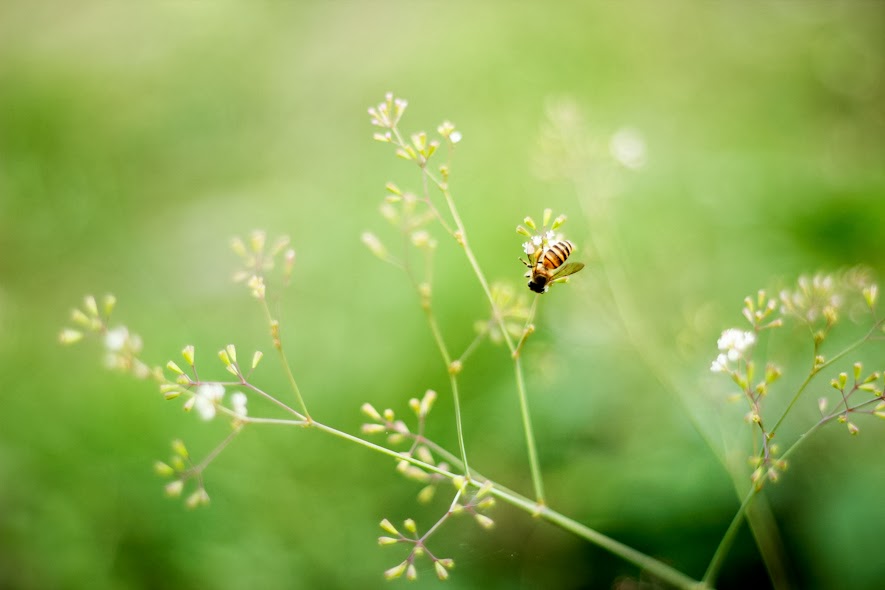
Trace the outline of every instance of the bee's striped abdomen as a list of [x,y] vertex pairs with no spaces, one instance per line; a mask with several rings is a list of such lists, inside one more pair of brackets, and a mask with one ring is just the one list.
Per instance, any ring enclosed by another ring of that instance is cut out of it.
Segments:
[[566,260],[572,252],[574,248],[573,244],[567,240],[563,240],[549,245],[542,255],[540,261],[547,269],[552,270],[561,266]]

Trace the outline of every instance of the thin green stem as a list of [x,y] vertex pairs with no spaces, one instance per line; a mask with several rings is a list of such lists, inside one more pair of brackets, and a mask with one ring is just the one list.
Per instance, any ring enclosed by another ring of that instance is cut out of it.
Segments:
[[467,460],[466,447],[464,441],[461,411],[459,389],[456,375],[453,371],[451,357],[443,338],[434,314],[430,306],[429,302],[423,302],[422,306],[424,310],[435,341],[445,364],[449,376],[450,386],[452,391],[458,441],[461,458],[463,464],[465,475],[469,476],[469,465]]
[[236,417],[236,419],[243,423],[252,424],[273,424],[291,426],[307,426],[308,422],[305,420],[294,420],[270,418],[248,417]]
[[239,433],[241,429],[234,429],[229,433],[227,437],[220,442],[202,461],[191,469],[195,473],[200,474],[232,441]]
[[456,419],[456,426],[460,453],[465,475],[470,478],[470,470],[467,458],[462,426],[460,402],[457,378],[451,371],[449,374],[450,384],[453,394],[453,400]]
[[458,358],[458,360],[463,363],[476,349],[478,346],[487,335],[488,329],[484,327],[481,331],[479,331],[471,342]]
[[517,494],[508,494],[493,486],[490,493],[496,497],[510,504],[550,522],[642,568],[646,571],[678,588],[699,590],[708,586],[693,579],[679,571],[655,559],[617,541],[566,516],[546,506],[539,506],[529,499]]
[[283,402],[259,388],[249,383],[244,381],[242,385],[252,391],[260,395],[269,401],[277,405],[300,420],[307,420],[306,417]]
[[[490,493],[501,500],[526,512],[541,518],[592,543],[637,566],[675,587],[687,590],[700,590],[708,587],[670,566],[619,542],[548,507],[519,494],[493,484]],[[423,469],[454,479],[457,475],[424,462],[318,422],[314,421],[308,426],[396,459],[406,461]],[[471,479],[468,484],[478,489],[482,486],[482,482]]]
[[515,350],[515,346],[511,337],[507,331],[502,317],[494,301],[489,284],[469,244],[465,228],[458,212],[451,194],[443,184],[435,180],[431,174],[425,170],[426,174],[440,187],[457,228],[459,242],[462,246],[466,256],[489,302],[494,317],[500,328],[511,355]]
[[313,421],[307,426],[357,444],[369,449],[394,458],[401,461],[404,461],[428,471],[442,475],[450,479],[457,477],[457,474],[448,471],[405,454],[374,443],[326,425],[316,421]]
[[733,542],[742,522],[748,507],[753,498],[761,488],[758,488],[754,485],[744,499],[741,505],[734,516],[728,528],[722,538],[713,556],[702,580],[703,584],[709,587],[713,585],[726,556]]
[[538,459],[538,454],[530,416],[523,372],[517,348],[508,332],[503,318],[494,301],[489,285],[469,244],[464,226],[452,197],[446,186],[438,181],[425,169],[425,175],[433,180],[442,192],[456,226],[458,239],[473,270],[489,302],[493,316],[497,323],[513,359],[523,428],[524,428],[533,487],[539,504],[545,503],[542,476]]
[[810,436],[831,420],[835,416],[830,416],[830,417],[822,419],[816,423],[807,431],[800,436],[781,456],[781,460],[787,460],[785,459],[795,452],[798,447],[810,438]]
[[514,357],[518,357],[521,353],[523,347],[529,336],[533,333],[534,329],[533,322],[534,318],[540,298],[540,294],[535,294],[530,310],[525,323],[522,335],[515,348],[513,355]]
[[464,488],[463,487],[458,489],[446,513],[441,516],[435,524],[422,535],[418,542],[422,543],[426,542],[429,537],[438,530],[441,525],[453,514],[455,507],[463,492]]
[[785,564],[784,549],[781,536],[775,521],[771,505],[764,494],[758,494],[747,509],[746,516],[750,531],[758,547],[774,590],[785,590],[792,587]]
[[275,322],[268,305],[266,299],[262,298],[261,300],[267,322],[271,328],[272,334],[274,340],[273,344],[278,353],[279,358],[287,377],[290,386],[303,412],[305,419],[309,422],[313,422],[302,395],[295,379],[286,355],[283,350],[281,334],[279,332],[279,323]]
[[514,361],[518,395],[523,426],[527,444],[529,461],[532,479],[536,500],[539,505],[545,505],[545,497],[543,483],[533,431],[521,364],[521,357],[515,356]]

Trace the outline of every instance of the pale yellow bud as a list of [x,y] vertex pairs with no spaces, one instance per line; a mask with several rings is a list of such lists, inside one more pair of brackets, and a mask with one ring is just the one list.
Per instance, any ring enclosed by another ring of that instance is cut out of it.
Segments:
[[182,355],[184,359],[189,366],[193,366],[195,358],[195,349],[193,345],[186,345],[182,351]]

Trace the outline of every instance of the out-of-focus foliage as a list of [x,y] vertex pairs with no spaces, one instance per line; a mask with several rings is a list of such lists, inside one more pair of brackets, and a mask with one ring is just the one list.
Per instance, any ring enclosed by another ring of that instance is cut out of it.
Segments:
[[[192,512],[165,498],[150,465],[168,454],[168,440],[183,436],[191,449],[209,449],[226,433],[163,401],[154,387],[103,371],[96,349],[58,349],[56,332],[85,292],[115,292],[117,313],[145,339],[145,357],[161,364],[190,342],[209,352],[234,341],[245,350],[268,349],[261,312],[229,276],[236,263],[226,240],[257,227],[290,235],[298,255],[294,282],[281,308],[294,368],[315,417],[356,432],[361,402],[404,410],[406,401],[431,387],[445,393],[448,379],[405,277],[370,256],[358,239],[365,228],[385,228],[376,211],[387,180],[419,188],[411,169],[372,142],[365,109],[390,89],[411,101],[405,126],[431,130],[448,118],[462,131],[451,183],[480,262],[492,278],[523,282],[517,222],[547,206],[570,214],[570,235],[587,267],[567,288],[546,294],[537,332],[525,350],[531,400],[550,503],[565,513],[699,577],[739,502],[731,482],[666,384],[676,384],[696,420],[741,459],[742,407],[726,403],[727,387],[708,373],[719,331],[740,322],[741,299],[758,288],[788,285],[798,274],[862,263],[883,275],[885,208],[885,11],[879,3],[475,3],[86,3],[42,5],[19,1],[0,7],[0,371],[6,384],[0,422],[0,586],[11,588],[347,588],[383,586],[381,572],[396,560],[373,544],[381,517],[433,523],[450,499],[420,509],[413,501],[420,485],[398,478],[389,461],[312,431],[249,428],[206,474],[212,507]],[[871,587],[880,581],[884,520],[876,506],[885,478],[880,461],[884,426],[870,417],[856,439],[835,426],[808,443],[767,497],[777,519],[783,566],[797,588]],[[490,534],[465,521],[440,537],[457,561],[449,588],[605,587],[636,570],[560,530],[502,507]],[[515,489],[531,489],[510,365],[503,351],[484,344],[463,368],[465,436],[475,466]],[[574,186],[538,177],[538,140],[546,111],[564,97],[582,111],[589,140],[605,145],[619,129],[639,134],[646,146],[645,166],[622,176],[601,220],[583,201],[602,185]],[[460,251],[441,236],[435,293],[443,330],[455,349],[466,347],[487,307]],[[588,232],[601,226],[637,313],[630,340],[601,294],[607,280]],[[748,533],[728,557],[720,587],[743,588],[770,584]],[[784,393],[803,379],[809,360],[799,331],[770,341],[786,369]],[[450,398],[441,393],[430,433],[455,448]],[[789,427],[793,437],[811,425],[826,378]],[[283,390],[286,381],[268,357],[261,365],[266,387]],[[637,338],[653,344],[651,362],[635,350]],[[881,370],[881,349],[871,349],[865,364]],[[432,571],[421,571],[419,585],[436,583]]]

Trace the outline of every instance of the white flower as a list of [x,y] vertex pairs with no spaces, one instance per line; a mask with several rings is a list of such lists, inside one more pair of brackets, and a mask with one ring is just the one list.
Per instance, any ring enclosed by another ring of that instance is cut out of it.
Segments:
[[207,421],[213,419],[216,413],[216,404],[222,400],[225,390],[223,385],[216,383],[207,383],[199,386],[196,391],[194,407],[196,408],[202,419]]
[[534,244],[531,242],[526,242],[522,244],[524,252],[528,255],[532,255],[535,252],[536,248]]
[[449,136],[450,141],[454,144],[458,143],[462,140],[462,136],[461,132],[457,131],[453,131]]
[[534,235],[536,236],[533,236],[531,241],[536,247],[541,245],[542,243],[542,236],[538,235]]
[[245,418],[247,415],[247,395],[241,392],[236,392],[231,395],[231,406],[235,414],[240,417]]
[[544,237],[545,240],[549,243],[550,243],[554,242],[556,237],[554,232],[552,230],[548,231],[547,231]]
[[719,354],[716,358],[711,365],[710,370],[713,372],[719,372],[726,373],[730,371],[729,367],[727,366],[728,360],[727,356],[724,354]]
[[128,329],[124,326],[120,326],[108,331],[105,335],[104,344],[109,351],[116,352],[122,350],[129,338]]
[[744,353],[755,344],[755,333],[732,328],[724,331],[717,342],[718,349],[726,353],[728,360],[734,361],[742,358]]

